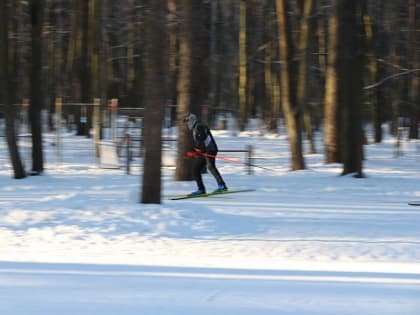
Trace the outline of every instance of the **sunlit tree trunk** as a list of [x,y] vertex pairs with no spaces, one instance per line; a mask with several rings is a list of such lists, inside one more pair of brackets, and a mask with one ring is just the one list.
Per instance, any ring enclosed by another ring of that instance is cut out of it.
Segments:
[[254,66],[255,75],[254,86],[254,108],[252,114],[257,114],[258,116],[262,116],[265,103],[265,97],[264,64],[264,32],[265,18],[264,11],[265,1],[255,1],[255,17],[256,21],[255,34],[255,54],[256,60],[253,62]]
[[302,138],[301,109],[295,108],[296,100],[296,91],[295,80],[293,80],[293,76],[295,73],[295,67],[293,63],[293,45],[291,37],[290,23],[288,20],[288,15],[287,0],[276,0],[277,9],[277,13],[279,32],[279,45],[282,63],[281,64],[281,95],[283,111],[286,121],[286,125],[290,148],[291,154],[291,170],[300,170],[305,168],[305,166],[302,149]]
[[238,92],[239,100],[239,128],[242,132],[245,129],[247,121],[248,115],[247,92],[247,84],[248,80],[247,75],[247,18],[246,20],[247,12],[247,5],[245,0],[240,0],[240,12],[239,41],[239,88]]
[[338,27],[337,4],[337,0],[332,0],[332,7],[328,23],[328,50],[326,70],[325,102],[324,136],[325,148],[325,164],[340,162],[339,136],[338,125],[339,110],[338,97],[337,59],[338,39]]

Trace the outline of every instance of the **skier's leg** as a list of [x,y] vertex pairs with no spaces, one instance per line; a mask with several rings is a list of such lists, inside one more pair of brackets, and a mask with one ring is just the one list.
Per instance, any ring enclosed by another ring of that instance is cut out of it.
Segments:
[[205,166],[206,162],[205,158],[200,156],[196,158],[194,163],[193,174],[195,180],[197,184],[198,189],[203,191],[204,192],[206,191],[205,188],[202,178],[201,172],[202,174],[202,168]]
[[215,162],[215,158],[211,158],[207,157],[207,165],[209,170],[216,180],[219,187],[221,186],[225,186],[225,188],[227,188],[225,183],[220,173],[216,167]]

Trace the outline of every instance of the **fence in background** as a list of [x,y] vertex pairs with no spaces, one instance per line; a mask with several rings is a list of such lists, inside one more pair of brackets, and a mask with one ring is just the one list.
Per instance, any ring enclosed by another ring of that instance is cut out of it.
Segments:
[[[134,137],[127,133],[120,144],[119,153],[120,159],[125,162],[124,165],[126,174],[131,174],[131,166],[135,158],[143,158],[143,137]],[[254,152],[253,147],[249,145],[243,150],[219,150],[219,154],[222,153],[244,153],[244,159],[242,160],[224,156],[220,155],[217,156],[219,159],[234,163],[243,165],[248,175],[253,175],[253,165],[252,161],[254,160],[253,154]],[[176,148],[171,146],[171,144],[176,142],[176,139],[168,138],[163,138],[163,151],[170,150],[176,152]]]

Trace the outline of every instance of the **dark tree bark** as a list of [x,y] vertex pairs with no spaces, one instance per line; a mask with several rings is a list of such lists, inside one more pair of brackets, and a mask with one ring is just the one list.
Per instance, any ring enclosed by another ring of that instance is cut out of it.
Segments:
[[264,71],[265,69],[263,61],[264,59],[264,35],[265,17],[264,13],[265,1],[255,1],[254,5],[255,7],[255,38],[254,43],[255,51],[254,53],[255,57],[253,62],[255,74],[254,85],[253,90],[254,88],[254,105],[251,114],[260,116],[260,118],[263,118],[263,110],[265,102],[265,88]]
[[[386,76],[384,61],[386,59],[384,40],[385,33],[383,29],[385,5],[383,1],[376,1],[372,3],[371,12],[365,16],[364,20],[365,24],[364,29],[365,27],[367,50],[367,67],[369,70],[369,77],[372,82],[377,82]],[[384,120],[384,116],[386,104],[384,86],[381,85],[376,88],[371,90],[368,95],[372,104],[372,119],[374,130],[374,138],[376,143],[381,142],[383,137],[382,124]]]
[[[109,75],[107,56],[107,34],[106,27],[108,19],[107,16],[108,12],[107,8],[108,0],[102,0],[96,2],[95,7],[98,15],[96,24],[97,28],[96,39],[93,35],[94,40],[96,40],[97,50],[97,62],[93,79],[96,86],[96,95],[100,95],[100,103],[98,121],[99,129],[97,127],[99,135],[95,135],[98,140],[103,139],[103,129],[104,127],[103,114],[106,110],[107,106],[108,90],[108,73]],[[96,156],[100,157],[100,148],[99,141],[95,141]]]
[[208,94],[209,102],[209,106],[210,120],[211,120],[216,110],[218,101],[218,71],[219,65],[218,42],[218,34],[219,14],[218,16],[219,8],[219,0],[210,1],[210,44],[209,48],[210,52],[209,77],[210,77],[209,86],[209,96]]
[[201,121],[207,123],[208,111],[209,79],[209,52],[210,48],[209,43],[210,38],[208,33],[207,24],[209,19],[210,9],[203,1],[193,1],[192,4],[192,37],[191,84],[191,102],[194,113],[201,117]]
[[222,57],[219,65],[220,91],[219,89],[220,97],[218,109],[225,112],[227,111],[233,113],[236,118],[238,114],[238,72],[238,41],[237,37],[239,24],[237,16],[240,16],[235,12],[239,11],[238,0],[225,0],[220,2],[221,7],[220,8],[222,18],[221,43],[221,53]]
[[30,84],[30,100],[29,117],[31,126],[32,138],[32,174],[41,174],[44,168],[42,138],[41,111],[43,106],[42,87],[42,34],[43,18],[45,2],[44,0],[30,0],[31,27],[31,46],[32,50]]
[[[410,31],[409,48],[410,52],[409,55],[412,69],[420,69],[420,60],[418,51],[419,41],[420,15],[419,13],[420,9],[418,4],[415,4],[419,2],[415,0],[409,0],[409,33]],[[410,104],[410,118],[409,139],[419,139],[419,130],[420,108],[420,71],[415,71],[412,75],[410,79],[410,92],[409,96]]]
[[161,203],[161,184],[162,128],[165,100],[165,90],[166,86],[165,82],[166,64],[165,52],[166,48],[165,43],[166,33],[165,29],[167,8],[166,1],[161,0],[157,1],[150,1],[149,8],[146,19],[146,62],[146,98],[144,138],[145,155],[144,157],[142,194],[141,203]]
[[21,160],[17,145],[17,139],[15,129],[15,119],[13,102],[11,102],[11,98],[13,86],[11,84],[8,58],[9,48],[8,27],[9,29],[9,1],[3,0],[0,4],[0,43],[1,41],[0,50],[0,99],[3,104],[4,112],[6,120],[6,135],[10,158],[14,173],[14,178],[19,179],[26,177],[25,171]]
[[192,11],[192,0],[182,0],[180,4],[180,15],[181,19],[180,23],[179,48],[179,73],[177,87],[178,96],[177,99],[177,122],[179,130],[178,135],[178,145],[176,167],[175,176],[175,180],[192,180],[193,176],[192,171],[192,165],[190,160],[185,159],[185,154],[192,146],[192,138],[190,133],[183,122],[184,117],[192,110],[191,97],[191,70],[192,38],[191,29],[192,21],[191,17]]
[[361,111],[363,99],[363,75],[364,51],[362,25],[362,7],[363,3],[359,0],[341,0],[338,4],[339,27],[338,66],[339,94],[339,102],[343,107],[343,118],[341,127],[343,134],[342,142],[343,152],[343,175],[353,173],[358,177],[363,177],[362,169],[363,151],[363,136]]
[[[79,0],[79,6],[81,11],[80,15],[81,21],[81,43],[80,47],[81,51],[80,69],[79,73],[80,77],[80,98],[82,103],[92,103],[92,96],[90,91],[91,83],[90,69],[89,48],[89,31],[90,33],[89,24],[89,4],[90,0]],[[80,110],[78,115],[76,115],[78,130],[77,128],[77,135],[84,135],[88,137],[90,128],[92,125],[91,121],[92,113],[92,109],[87,107],[85,114],[90,117],[86,123],[81,123],[80,119],[81,114]],[[79,120],[77,118],[79,115]]]
[[178,30],[176,21],[177,9],[177,1],[173,0],[169,0],[168,3],[169,14],[168,19],[168,66],[167,83],[168,89],[167,94],[168,98],[167,103],[168,108],[167,109],[170,113],[171,122],[171,126],[176,125],[176,108],[177,88],[178,60],[177,50],[178,48],[178,36],[177,32]]

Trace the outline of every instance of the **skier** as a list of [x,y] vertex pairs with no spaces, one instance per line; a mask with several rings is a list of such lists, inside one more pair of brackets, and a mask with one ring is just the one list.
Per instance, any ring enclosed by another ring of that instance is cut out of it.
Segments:
[[199,122],[195,114],[190,113],[185,117],[184,121],[192,133],[194,142],[194,148],[186,153],[188,158],[195,158],[193,169],[193,174],[197,184],[198,189],[190,194],[195,195],[199,195],[206,194],[206,190],[202,178],[202,170],[207,164],[207,167],[216,180],[218,185],[217,189],[213,192],[220,192],[227,191],[227,187],[215,164],[215,156],[217,155],[218,149],[217,145],[208,126]]

